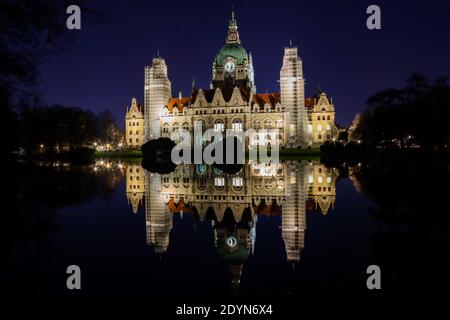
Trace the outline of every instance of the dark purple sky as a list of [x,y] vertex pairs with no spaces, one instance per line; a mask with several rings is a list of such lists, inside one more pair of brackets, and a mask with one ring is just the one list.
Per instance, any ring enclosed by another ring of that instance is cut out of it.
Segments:
[[[90,23],[82,19],[82,29],[76,32],[76,42],[65,53],[53,56],[41,66],[45,103],[77,106],[98,112],[108,108],[113,112],[122,127],[125,110],[133,95],[143,102],[144,67],[150,64],[158,49],[168,65],[174,97],[180,91],[189,96],[193,75],[197,86],[208,87],[211,77],[211,67],[214,56],[224,44],[232,3],[234,3],[242,44],[253,56],[258,92],[279,91],[278,82],[284,47],[288,45],[290,37],[299,50],[303,63],[307,97],[317,92],[318,85],[334,99],[337,123],[348,126],[355,113],[362,110],[368,96],[382,89],[401,86],[408,74],[415,71],[423,73],[432,78],[450,74],[450,0],[409,1],[352,1],[348,0],[282,1],[141,1],[93,1],[90,6],[104,11],[102,22]],[[378,4],[382,11],[382,29],[374,31],[366,29],[366,7],[371,4]]]

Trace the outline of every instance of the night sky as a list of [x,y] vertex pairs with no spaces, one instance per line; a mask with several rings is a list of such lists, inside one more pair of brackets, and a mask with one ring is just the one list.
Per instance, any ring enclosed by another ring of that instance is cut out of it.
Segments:
[[[125,110],[134,95],[143,104],[144,67],[150,64],[158,50],[167,63],[174,97],[180,91],[189,96],[194,75],[197,87],[210,87],[212,59],[224,44],[232,4],[234,4],[242,45],[253,54],[257,92],[279,92],[278,82],[284,47],[289,45],[289,38],[299,48],[306,84],[306,97],[315,94],[319,87],[334,99],[337,123],[348,126],[355,114],[363,109],[367,97],[382,89],[402,86],[406,77],[413,72],[421,72],[432,78],[450,74],[450,0],[409,1],[343,1],[280,1],[142,1],[92,1],[89,6],[103,11],[102,20],[91,22],[82,19],[82,29],[76,32],[75,42],[66,52],[50,57],[40,68],[44,103],[77,106],[97,112],[107,109],[112,111],[122,128]],[[382,15],[382,29],[373,31],[366,28],[366,7],[371,4],[380,5]]]

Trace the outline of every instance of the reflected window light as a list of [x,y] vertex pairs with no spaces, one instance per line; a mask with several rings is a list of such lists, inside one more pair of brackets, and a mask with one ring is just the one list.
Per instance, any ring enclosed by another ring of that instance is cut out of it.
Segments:
[[215,186],[219,187],[223,187],[225,184],[225,179],[222,177],[216,177],[214,182]]
[[240,177],[234,177],[232,181],[233,186],[236,187],[242,187],[243,185],[243,179]]
[[296,184],[297,180],[297,178],[295,172],[291,172],[290,175],[290,179],[289,179],[291,184]]
[[323,181],[323,180],[322,176],[319,176],[318,179],[318,183],[322,183]]
[[331,183],[331,177],[327,177],[327,183]]

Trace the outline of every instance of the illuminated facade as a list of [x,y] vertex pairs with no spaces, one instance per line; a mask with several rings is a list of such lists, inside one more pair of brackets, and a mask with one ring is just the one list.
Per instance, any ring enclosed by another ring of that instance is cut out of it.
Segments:
[[132,97],[131,106],[127,111],[125,117],[125,140],[127,148],[139,148],[144,142],[144,136],[145,124],[143,112],[142,107],[138,105],[136,99]]
[[219,253],[229,267],[233,286],[235,290],[239,285],[243,265],[256,246],[256,226],[259,215],[281,215],[281,228],[287,260],[293,262],[299,261],[301,252],[305,245],[306,219],[307,210],[320,212],[325,215],[333,208],[336,197],[335,185],[338,172],[332,168],[328,168],[316,161],[287,161],[279,164],[256,163],[252,162],[245,165],[236,173],[227,173],[214,166],[204,165],[180,165],[170,174],[158,174],[145,171],[137,165],[127,166],[127,198],[140,199],[131,203],[134,213],[142,202],[142,195],[132,194],[135,188],[131,186],[137,183],[136,179],[139,175],[139,184],[144,183],[144,189],[147,242],[159,254],[165,253],[169,245],[169,236],[172,229],[172,214],[192,214],[201,221],[210,221],[214,232],[214,242]]
[[191,131],[191,139],[195,121],[199,122],[203,130],[212,129],[223,132],[228,129],[236,131],[252,129],[258,132],[249,134],[245,141],[247,147],[252,148],[258,145],[268,146],[277,143],[290,148],[299,147],[316,146],[335,137],[336,133],[334,122],[334,107],[324,93],[316,98],[305,98],[305,80],[303,76],[303,66],[296,47],[285,48],[282,67],[280,73],[280,93],[256,93],[255,74],[252,57],[241,44],[236,20],[234,14],[230,20],[225,44],[215,57],[212,64],[212,80],[209,88],[197,88],[193,82],[191,96],[172,97],[170,82],[165,61],[160,57],[153,59],[152,65],[145,68],[145,82],[144,95],[146,140],[167,137],[177,140],[177,135],[171,136],[180,129]]
[[143,204],[145,189],[145,176],[144,169],[140,165],[137,164],[133,165],[129,165],[126,169],[126,194],[128,202],[132,207],[134,213],[137,213],[139,208]]

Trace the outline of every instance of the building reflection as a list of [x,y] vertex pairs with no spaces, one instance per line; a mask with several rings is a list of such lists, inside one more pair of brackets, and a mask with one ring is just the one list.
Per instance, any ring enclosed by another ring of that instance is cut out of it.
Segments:
[[251,162],[245,165],[236,173],[227,173],[216,167],[207,165],[180,165],[171,174],[159,174],[147,172],[139,165],[128,165],[126,172],[126,195],[134,213],[145,203],[147,242],[159,254],[166,252],[169,244],[169,235],[172,228],[172,215],[190,213],[202,221],[210,221],[214,232],[214,240],[217,250],[230,269],[233,286],[238,288],[244,263],[254,251],[256,240],[256,227],[258,216],[269,215],[281,215],[282,236],[285,246],[287,260],[291,262],[300,261],[300,254],[305,245],[306,211],[314,211],[325,215],[334,208],[336,197],[335,183],[338,173],[336,169],[328,168],[316,161],[287,161],[279,164],[264,164]]

